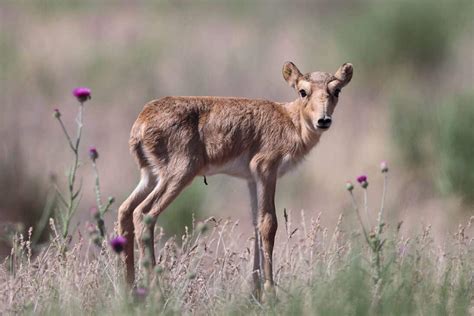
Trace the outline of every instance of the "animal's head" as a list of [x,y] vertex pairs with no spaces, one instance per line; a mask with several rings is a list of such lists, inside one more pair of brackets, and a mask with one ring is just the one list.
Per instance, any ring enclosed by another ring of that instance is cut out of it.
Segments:
[[334,74],[323,72],[316,72],[308,73],[303,75],[292,62],[286,62],[283,67],[283,76],[289,85],[295,89],[299,96],[305,121],[309,124],[311,128],[319,132],[325,131],[331,126],[333,113],[338,101],[342,88],[350,82],[353,74],[353,68],[352,64],[348,63],[343,64]]

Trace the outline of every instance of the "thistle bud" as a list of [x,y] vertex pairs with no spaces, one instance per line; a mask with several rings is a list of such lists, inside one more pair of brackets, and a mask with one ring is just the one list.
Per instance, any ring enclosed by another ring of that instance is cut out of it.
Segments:
[[89,156],[92,161],[95,162],[96,158],[97,160],[99,156],[97,149],[94,147],[90,147],[89,150]]
[[144,224],[148,226],[154,225],[153,224],[153,217],[151,215],[147,214],[146,214],[143,219]]
[[382,161],[380,165],[381,172],[383,173],[387,173],[389,169],[388,170],[388,165],[386,161]]
[[53,113],[53,117],[57,119],[59,119],[61,117],[61,113],[60,113],[59,109],[54,109]]
[[354,188],[353,184],[349,181],[347,181],[346,184],[346,188],[350,193]]

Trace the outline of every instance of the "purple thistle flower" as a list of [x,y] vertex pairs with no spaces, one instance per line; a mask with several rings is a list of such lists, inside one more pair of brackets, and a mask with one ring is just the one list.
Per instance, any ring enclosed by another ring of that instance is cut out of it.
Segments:
[[365,189],[369,186],[368,185],[367,176],[365,175],[359,175],[361,176],[357,177],[357,182],[359,182],[361,186]]
[[388,165],[386,161],[382,161],[380,165],[381,172],[384,173],[388,172]]
[[121,236],[118,236],[113,239],[109,241],[109,243],[113,250],[117,253],[119,253],[123,251],[125,246],[127,242],[127,240],[125,237]]
[[98,159],[99,155],[97,150],[96,147],[90,147],[89,150],[89,156],[92,161],[95,162],[96,159]]
[[54,117],[58,119],[61,117],[61,113],[60,113],[59,109],[54,109],[53,114]]
[[365,175],[359,175],[361,176],[357,177],[357,180],[361,185],[362,183],[367,181],[367,176]]
[[89,88],[83,87],[78,87],[73,90],[73,94],[78,100],[78,101],[82,103],[90,99],[91,97],[91,91]]

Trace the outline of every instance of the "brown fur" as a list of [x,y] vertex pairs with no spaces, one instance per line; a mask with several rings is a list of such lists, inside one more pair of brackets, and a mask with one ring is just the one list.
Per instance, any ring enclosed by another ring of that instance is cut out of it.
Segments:
[[[303,76],[292,62],[286,62],[283,68],[283,77],[299,94],[302,89],[307,95],[289,103],[280,103],[264,100],[216,97],[168,97],[148,102],[131,129],[130,148],[137,161],[142,173],[140,184],[119,209],[119,233],[127,237],[129,241],[125,250],[126,273],[129,284],[134,283],[134,264],[133,241],[136,237],[142,259],[145,253],[145,246],[141,237],[146,229],[143,220],[144,214],[150,214],[154,221],[195,176],[223,173],[246,179],[249,183],[256,236],[254,271],[255,289],[260,291],[259,274],[260,266],[257,261],[262,260],[266,290],[273,288],[272,267],[272,255],[277,225],[274,200],[277,179],[300,161],[318,142],[325,126],[320,126],[318,119],[331,117],[338,100],[338,91],[352,79],[352,64],[343,64],[334,75],[317,71]],[[258,245],[261,235],[263,258],[259,256]],[[154,253],[152,259],[154,265]]]

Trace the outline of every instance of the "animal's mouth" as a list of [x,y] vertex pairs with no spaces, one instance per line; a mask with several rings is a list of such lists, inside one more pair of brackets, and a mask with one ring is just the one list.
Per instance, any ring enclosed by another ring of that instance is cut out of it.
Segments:
[[328,130],[330,126],[318,125],[317,124],[317,128],[323,130]]

